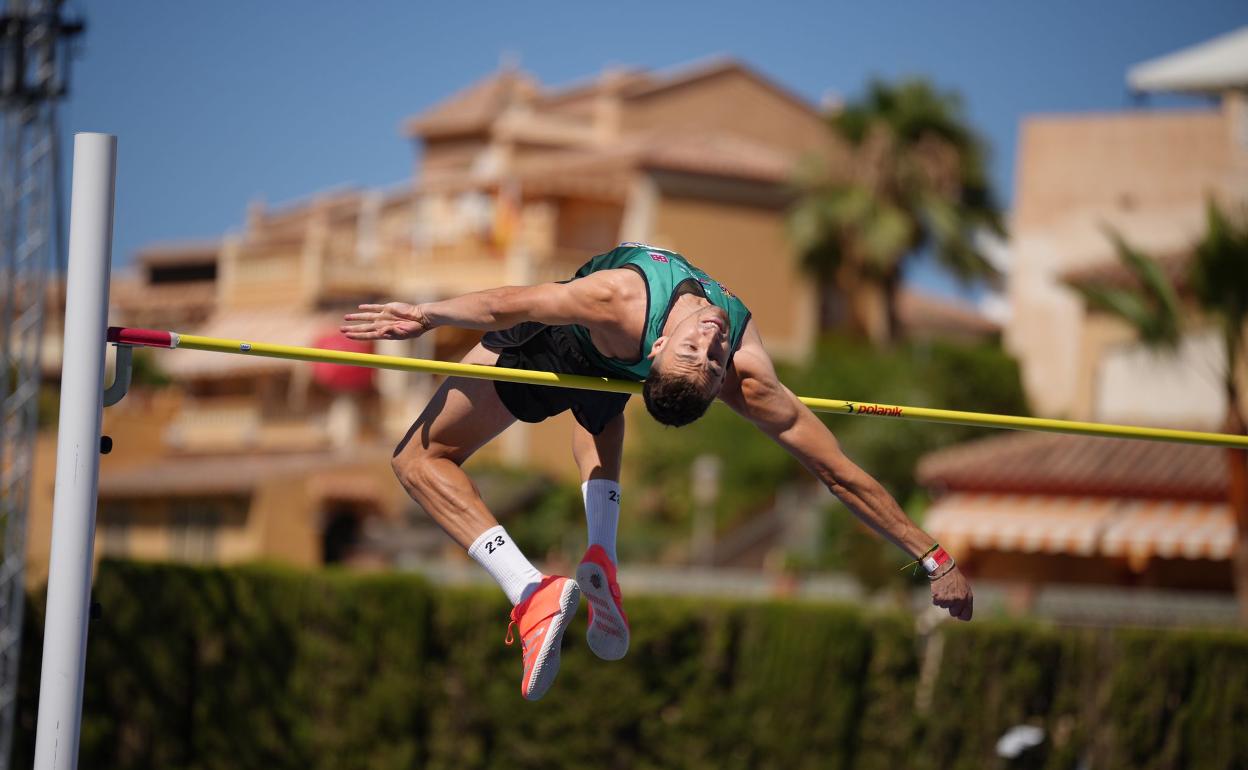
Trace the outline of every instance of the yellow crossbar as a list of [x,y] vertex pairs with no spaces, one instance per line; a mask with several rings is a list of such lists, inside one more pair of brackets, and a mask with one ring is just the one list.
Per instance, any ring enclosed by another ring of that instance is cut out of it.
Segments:
[[[593,377],[417,359],[402,357],[281,345],[188,335],[173,334],[174,347],[303,361],[331,363],[542,385],[634,394],[641,393],[641,383]],[[799,397],[800,401],[814,411],[845,415],[883,417],[975,426],[1136,439],[1143,439],[1248,449],[1248,436],[1028,417],[806,397]],[[127,341],[123,335],[123,344],[144,344]]]

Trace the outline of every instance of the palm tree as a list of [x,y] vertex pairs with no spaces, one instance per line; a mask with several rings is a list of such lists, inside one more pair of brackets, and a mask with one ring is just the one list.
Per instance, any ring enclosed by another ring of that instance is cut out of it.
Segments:
[[[1211,200],[1207,207],[1207,229],[1195,252],[1185,281],[1205,320],[1218,326],[1224,343],[1223,388],[1227,403],[1222,432],[1243,435],[1248,431],[1240,406],[1238,374],[1244,355],[1244,329],[1248,319],[1248,209],[1233,221]],[[1184,320],[1179,291],[1156,262],[1132,247],[1119,234],[1111,233],[1118,257],[1134,277],[1136,286],[1116,287],[1075,282],[1071,284],[1089,304],[1121,318],[1131,325],[1145,344],[1155,349],[1172,352],[1177,349]],[[1234,559],[1234,579],[1242,623],[1248,624],[1248,466],[1244,450],[1228,449],[1228,500],[1236,519],[1237,535]]]
[[925,80],[915,79],[897,83],[871,82],[865,95],[828,118],[830,129],[848,151],[848,160],[813,164],[799,174],[799,198],[789,216],[790,231],[806,267],[821,284],[821,324],[825,329],[837,320],[837,295],[848,301],[847,318],[852,327],[877,343],[895,341],[899,335],[897,299],[906,262],[930,246],[942,264],[963,280],[995,276],[996,272],[987,260],[977,238],[984,230],[1004,236],[1001,214],[986,174],[986,146],[965,119],[958,94],[939,91]]

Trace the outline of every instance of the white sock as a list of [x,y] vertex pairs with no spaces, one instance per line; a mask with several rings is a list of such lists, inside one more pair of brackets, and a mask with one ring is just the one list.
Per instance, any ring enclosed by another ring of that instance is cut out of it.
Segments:
[[616,481],[605,479],[592,479],[582,484],[583,497],[585,502],[589,545],[601,545],[613,562],[618,564],[616,549],[616,541],[619,518],[620,498],[620,486]]
[[489,529],[480,535],[468,549],[468,554],[494,578],[514,606],[522,601],[535,591],[544,577],[529,561],[503,527],[499,525]]

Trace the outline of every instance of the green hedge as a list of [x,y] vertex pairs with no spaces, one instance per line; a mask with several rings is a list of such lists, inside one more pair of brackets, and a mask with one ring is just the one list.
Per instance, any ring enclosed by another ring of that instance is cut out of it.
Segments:
[[[1043,724],[1053,740],[1030,760],[1034,767],[1073,768],[1086,756],[1094,767],[1248,767],[1248,637],[1226,633],[1094,632],[981,622],[947,627],[930,710],[916,714],[920,646],[910,617],[866,614],[853,608],[794,602],[744,602],[635,598],[628,604],[635,636],[629,656],[618,663],[599,662],[583,644],[584,611],[568,635],[559,682],[541,703],[527,703],[518,696],[519,652],[503,645],[507,607],[496,590],[435,589],[414,576],[301,573],[276,568],[200,569],[177,566],[105,562],[94,591],[105,612],[90,631],[80,767],[131,768],[880,768],[931,765],[949,768],[996,767],[993,744],[1006,728],[1024,722]],[[17,766],[29,766],[40,649],[40,611],[28,614]]]
[[943,656],[923,741],[923,754],[940,756],[942,768],[974,770],[985,767],[996,741],[1010,726],[1025,723],[1043,726],[1050,740],[1028,766],[1048,768],[1075,768],[1083,758],[1094,768],[1248,768],[1248,635],[1223,631],[1160,631],[1124,630],[1113,633],[1083,629],[1052,629],[1033,624],[972,624],[949,626],[944,632]]

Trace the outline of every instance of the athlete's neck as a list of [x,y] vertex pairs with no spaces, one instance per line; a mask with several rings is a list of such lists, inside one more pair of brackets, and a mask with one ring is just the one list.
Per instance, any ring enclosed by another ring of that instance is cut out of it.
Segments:
[[661,334],[665,336],[670,335],[677,325],[685,318],[691,314],[711,304],[705,297],[693,292],[684,292],[676,299],[665,321]]

